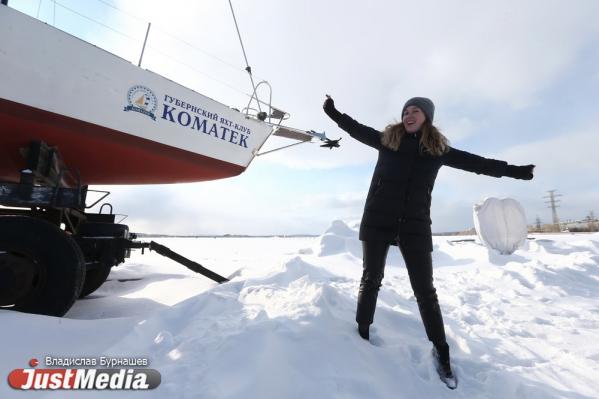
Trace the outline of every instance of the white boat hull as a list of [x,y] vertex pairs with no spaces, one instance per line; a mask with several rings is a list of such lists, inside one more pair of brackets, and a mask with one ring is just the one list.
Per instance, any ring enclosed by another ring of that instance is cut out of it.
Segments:
[[245,170],[272,131],[271,127],[152,72],[140,68],[121,58],[15,10],[1,6],[0,12],[0,180],[16,180],[23,161],[18,150],[34,140],[41,140],[58,147],[67,165],[80,171],[83,182],[89,184],[122,184],[167,183],[210,180],[237,175]]

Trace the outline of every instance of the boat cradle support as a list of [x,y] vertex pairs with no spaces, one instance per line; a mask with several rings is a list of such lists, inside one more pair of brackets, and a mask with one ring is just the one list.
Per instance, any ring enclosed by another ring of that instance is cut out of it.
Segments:
[[191,270],[215,281],[219,283],[223,283],[230,280],[206,268],[200,264],[189,259],[154,241],[148,242],[140,242],[130,241],[130,248],[139,249],[148,249],[155,252],[185,266],[186,267]]

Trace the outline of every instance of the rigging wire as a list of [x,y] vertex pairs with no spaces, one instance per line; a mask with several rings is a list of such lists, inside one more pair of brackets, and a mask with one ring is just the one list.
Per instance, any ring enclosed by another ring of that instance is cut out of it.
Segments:
[[[238,66],[234,65],[230,62],[210,53],[171,33],[163,28],[159,25],[153,23],[153,29],[159,31],[173,39],[187,46],[192,49],[216,60],[234,70],[237,72],[246,71]],[[95,0],[134,19],[147,25],[148,21],[135,15],[128,12],[123,9],[116,6],[105,0]],[[260,78],[259,76],[256,77]]]
[[[238,36],[241,46],[244,58],[246,63],[246,67],[245,69],[248,73],[250,78],[253,90],[253,95],[251,100],[250,98],[250,104],[254,96],[255,96],[257,100],[256,86],[252,74],[251,68],[249,65],[246,53],[241,36],[239,29],[234,11],[231,0],[228,0],[235,25]],[[261,112],[260,101],[257,102],[259,111]],[[249,108],[249,103],[248,106]]]
[[[234,13],[233,11],[233,16],[247,66],[245,70],[249,73],[253,89],[253,94],[249,94],[242,90],[208,74],[172,55],[165,52],[152,45],[148,45],[147,47],[171,60],[196,72],[232,90],[250,98],[250,105],[253,100],[257,101],[259,112],[261,112],[260,104],[271,107],[271,103],[267,103],[259,99],[257,95],[257,89],[260,84],[256,85],[254,83],[251,67],[247,64],[247,58]],[[79,16],[87,20],[97,24],[131,41],[136,43],[141,39],[132,36],[84,14],[75,10],[56,0],[52,0],[54,7],[58,6]],[[190,47],[195,50],[213,58],[239,72],[239,68],[203,50],[196,47],[190,43],[158,27],[153,27],[168,36]],[[131,14],[115,6],[104,0],[96,0],[99,2],[145,24],[145,20]]]
[[307,143],[313,144],[309,141],[299,141],[301,142],[292,143],[292,144],[270,150],[264,152],[258,153],[255,154],[256,157],[264,155],[281,150],[285,149],[302,144]]
[[[248,63],[247,54],[245,50],[234,11],[232,5],[231,0],[229,2],[239,40],[241,45],[246,66],[245,71],[249,74],[252,86],[253,93],[251,95],[236,88],[218,79],[214,78],[179,60],[175,61],[187,67],[199,72],[208,77],[250,98],[248,105],[245,109],[249,109],[252,101],[256,101],[258,108],[258,112],[261,112],[261,104],[269,107],[269,115],[272,107],[272,89],[271,92],[271,98],[269,103],[260,100],[258,96],[257,90],[261,83],[266,82],[265,80],[256,75],[255,76],[263,80],[256,86],[253,77],[254,76]],[[159,31],[177,41],[189,47],[194,50],[214,59],[231,68],[236,71],[240,71],[239,67],[234,65],[227,61],[220,58],[201,49],[160,27],[155,25],[154,29]],[[96,0],[99,2],[132,18],[145,24],[145,20],[118,7],[105,0]],[[156,49],[154,46],[147,46],[169,57],[169,55]]]
[[202,71],[186,62],[182,61],[182,60],[167,53],[153,46],[148,45],[147,47],[160,54],[166,57],[170,60],[182,65],[196,72],[205,76],[210,79],[215,81],[237,92],[246,96],[251,96],[248,93],[241,90],[240,89],[212,76]]
[[[210,75],[187,63],[176,57],[163,51],[152,45],[148,45],[147,47],[171,60],[207,77],[208,78],[217,82],[237,92],[246,96],[251,97],[251,95],[244,91]],[[53,1],[59,6],[69,11],[101,26],[136,43],[140,40],[131,36],[99,21],[85,15],[75,10],[68,7],[57,1]]]
[[113,28],[112,27],[101,22],[83,14],[55,0],[53,0],[53,3],[69,11],[86,19],[102,26],[120,35],[136,42],[139,40],[125,33]]
[[125,14],[130,17],[144,23],[145,23],[149,22],[145,20],[120,8],[104,0],[96,0],[99,2],[105,4],[105,5],[110,7],[121,12],[121,13]]
[[246,64],[246,70],[250,75],[251,77],[251,68],[248,61],[246,53],[241,36],[237,22],[233,7],[231,1],[232,0],[228,0],[231,10],[234,22],[238,36],[241,46],[243,54]]

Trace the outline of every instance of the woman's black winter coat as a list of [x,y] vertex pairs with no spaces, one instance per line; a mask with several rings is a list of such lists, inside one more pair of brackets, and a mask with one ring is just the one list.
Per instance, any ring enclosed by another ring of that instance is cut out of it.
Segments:
[[489,159],[450,147],[449,151],[441,156],[434,156],[419,150],[420,132],[413,134],[406,134],[402,140],[398,151],[390,150],[381,144],[382,132],[359,123],[344,113],[338,121],[338,125],[356,139],[378,150],[378,159],[367,196],[358,239],[363,241],[382,240],[394,244],[399,241],[408,249],[433,251],[430,216],[431,196],[438,170],[444,165],[476,173],[497,177],[504,176],[507,165],[505,161]]

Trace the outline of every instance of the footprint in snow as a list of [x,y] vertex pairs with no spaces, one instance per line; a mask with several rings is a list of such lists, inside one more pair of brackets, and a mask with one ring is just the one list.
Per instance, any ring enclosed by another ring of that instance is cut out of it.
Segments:
[[370,343],[374,346],[381,347],[385,346],[385,342],[380,336],[371,334],[370,337]]
[[376,327],[371,327],[369,340],[371,344],[378,347],[382,347],[385,345],[385,341],[378,334]]

